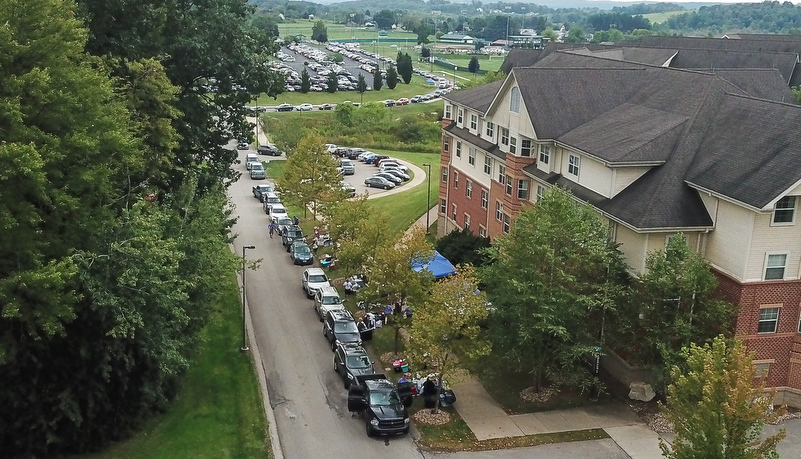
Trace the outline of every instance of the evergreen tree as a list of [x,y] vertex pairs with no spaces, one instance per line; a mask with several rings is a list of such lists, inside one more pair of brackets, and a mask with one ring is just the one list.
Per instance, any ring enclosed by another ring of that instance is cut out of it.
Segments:
[[398,75],[393,65],[390,65],[388,71],[387,69],[387,74],[386,79],[387,87],[392,90],[397,86],[398,82]]
[[469,62],[468,66],[468,70],[469,72],[474,74],[474,78],[477,71],[479,70],[480,66],[477,56],[472,56]]
[[321,43],[324,43],[328,41],[327,30],[326,26],[322,20],[315,21],[312,31],[312,36],[311,34],[312,39]]
[[338,87],[338,81],[336,73],[332,72],[330,73],[329,73],[326,79],[327,87],[327,89],[326,89],[328,93],[334,93],[337,91]]
[[381,73],[379,68],[375,67],[373,71],[373,89],[379,92],[383,85],[383,81]]
[[401,77],[404,83],[407,84],[411,81],[412,76],[414,72],[413,66],[411,58],[407,53],[403,54],[400,52],[398,52],[397,61],[397,69],[398,73]]
[[301,85],[300,91],[305,94],[309,92],[311,87],[311,82],[309,74],[307,69],[304,67],[302,72],[301,75]]
[[360,72],[358,76],[356,88],[360,95],[360,103],[364,102],[363,101],[363,95],[367,88],[367,85],[364,76]]

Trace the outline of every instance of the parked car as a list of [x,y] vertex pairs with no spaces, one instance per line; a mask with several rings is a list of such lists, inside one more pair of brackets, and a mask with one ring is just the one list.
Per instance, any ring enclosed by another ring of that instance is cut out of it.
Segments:
[[410,99],[406,98],[400,98],[396,101],[396,105],[406,105],[410,103]]
[[320,106],[320,110],[332,110],[336,107],[335,106],[334,104],[326,103],[321,105]]
[[385,179],[395,184],[396,186],[402,184],[404,180],[394,175],[387,172],[380,172],[376,174],[375,173],[374,177],[380,177]]
[[269,206],[276,204],[281,204],[279,196],[273,191],[268,192],[262,196],[263,209],[266,214],[269,214]]
[[354,175],[355,173],[355,166],[350,160],[344,159],[340,161],[340,166],[339,166],[343,175]]
[[312,251],[306,242],[301,240],[299,240],[292,243],[288,250],[291,261],[292,260],[294,265],[311,265],[314,261],[314,257]]
[[274,156],[281,156],[282,152],[274,145],[260,145],[257,149],[257,153],[261,155]]
[[392,167],[399,169],[405,172],[408,172],[408,167],[400,163],[396,160],[390,158],[388,159],[381,160],[380,165],[379,163],[379,168]]
[[294,225],[293,220],[287,216],[288,217],[282,217],[278,218],[275,222],[277,227],[277,232],[279,236],[285,232],[287,228]]
[[296,225],[288,226],[285,231],[281,234],[282,244],[286,249],[287,253],[290,251],[290,247],[293,242],[300,240],[305,240],[305,236],[301,228]]
[[396,105],[396,101],[392,99],[387,99],[381,102],[387,107],[392,107]]
[[267,212],[270,217],[272,221],[276,221],[282,217],[289,217],[286,208],[281,204],[269,204],[267,208],[268,212]]
[[411,103],[419,103],[423,101],[423,99],[421,95],[414,95],[410,100]]
[[248,143],[244,142],[239,142],[237,145],[237,150],[247,150],[251,147],[250,146]]
[[398,434],[407,434],[409,430],[410,419],[407,408],[411,406],[413,398],[410,385],[406,384],[397,386],[382,374],[356,376],[356,381],[350,385],[348,396],[348,411],[362,414],[365,424],[367,437],[379,434],[393,435]]
[[391,181],[385,178],[376,176],[372,176],[365,179],[364,183],[367,187],[371,187],[382,188],[388,190],[394,188],[395,184]]
[[399,169],[389,168],[382,171],[382,173],[385,173],[390,174],[400,179],[405,182],[409,180],[410,176]]
[[294,106],[291,104],[287,103],[283,103],[277,106],[277,110],[278,112],[285,111],[290,111],[294,110]]
[[306,103],[299,105],[297,109],[300,111],[309,111],[313,110],[313,108],[312,104]]
[[317,291],[314,297],[314,308],[321,322],[324,320],[325,316],[329,311],[338,310],[344,310],[345,308],[342,300],[336,288],[332,287],[324,287]]
[[347,389],[356,382],[356,376],[372,374],[375,374],[374,362],[370,360],[369,356],[363,347],[356,344],[340,344],[336,349],[334,354],[333,361],[334,371],[342,377],[345,389]]
[[317,291],[322,288],[331,286],[325,272],[320,268],[307,268],[302,275],[302,287],[308,298],[313,298]]
[[366,150],[365,150],[361,148],[350,148],[346,154],[346,157],[351,160],[355,160],[359,158],[359,157],[362,153],[366,153]]
[[266,179],[266,172],[261,162],[251,163],[250,170],[250,179]]
[[341,189],[347,193],[349,197],[355,196],[355,195],[357,191],[355,187],[346,181],[342,181],[341,184]]
[[371,164],[375,165],[377,168],[379,165],[381,160],[389,159],[389,156],[376,154],[377,155],[374,155],[371,161]]
[[361,345],[362,341],[357,325],[352,315],[346,310],[334,310],[328,312],[324,320],[322,329],[323,335],[329,343],[332,351],[339,345],[343,343],[353,343]]
[[274,190],[271,185],[257,185],[252,187],[252,193],[260,202],[264,202],[265,197],[268,193],[272,193]]
[[253,163],[260,162],[257,154],[249,153],[246,156],[245,165],[247,170],[249,171]]

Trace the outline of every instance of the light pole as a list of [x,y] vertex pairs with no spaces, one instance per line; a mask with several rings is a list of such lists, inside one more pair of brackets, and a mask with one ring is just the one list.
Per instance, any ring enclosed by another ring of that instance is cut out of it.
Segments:
[[422,166],[427,167],[427,175],[428,179],[427,194],[426,219],[426,235],[430,235],[430,194],[431,172],[431,165],[425,162]]
[[259,144],[259,129],[260,119],[259,121],[260,116],[260,112],[258,108],[256,110],[256,137],[256,146],[258,150]]
[[252,245],[242,246],[242,310],[243,314],[242,325],[242,334],[243,338],[242,347],[239,349],[242,351],[248,351],[246,327],[246,260],[245,258],[246,250],[251,249],[255,249],[255,246]]

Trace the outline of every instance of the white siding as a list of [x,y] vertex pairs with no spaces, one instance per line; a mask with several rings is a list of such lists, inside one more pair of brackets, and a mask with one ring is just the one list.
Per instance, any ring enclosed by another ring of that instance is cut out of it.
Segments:
[[647,172],[651,168],[647,167],[620,167],[614,169],[612,192],[610,198],[615,196]]
[[709,235],[706,251],[706,258],[715,267],[740,281],[744,280],[746,276],[746,264],[749,254],[749,248],[754,226],[754,213],[744,208],[719,199],[715,228]]
[[[610,197],[612,185],[613,170],[607,167],[601,163],[586,156],[581,157],[579,184],[606,197]],[[567,177],[573,177],[568,174]]]
[[784,279],[798,279],[801,260],[801,226],[797,223],[801,220],[796,216],[796,224],[787,226],[771,226],[772,213],[753,213],[753,234],[751,243],[745,280],[762,280],[766,253],[788,253],[788,256]]
[[646,248],[646,239],[645,235],[639,234],[624,226],[617,224],[615,234],[615,241],[621,244],[620,249],[624,256],[627,263],[634,274],[638,275],[644,272],[645,268]]
[[509,110],[510,106],[510,92],[513,85],[501,95],[497,109],[493,116],[487,120],[495,122],[496,128],[496,137],[497,135],[499,126],[508,128],[510,131],[510,135],[518,136],[518,134],[532,139],[537,139],[534,128],[528,115],[527,108],[521,95],[520,113],[513,113]]
[[[476,169],[475,173],[471,175],[475,182],[482,185],[485,189],[489,190],[491,184],[492,174],[488,175],[484,173],[484,159],[488,154],[483,152],[482,150],[478,150],[476,158]],[[493,167],[492,171],[497,170],[497,166],[493,162]]]

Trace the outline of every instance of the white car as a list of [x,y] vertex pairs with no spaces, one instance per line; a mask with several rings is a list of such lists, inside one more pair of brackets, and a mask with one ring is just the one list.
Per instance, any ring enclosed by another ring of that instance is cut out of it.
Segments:
[[302,287],[308,298],[313,298],[317,291],[325,287],[331,287],[328,279],[324,271],[320,268],[308,268],[304,270],[302,277]]
[[313,110],[313,108],[312,104],[306,103],[305,103],[298,106],[298,110],[301,111],[309,111]]

